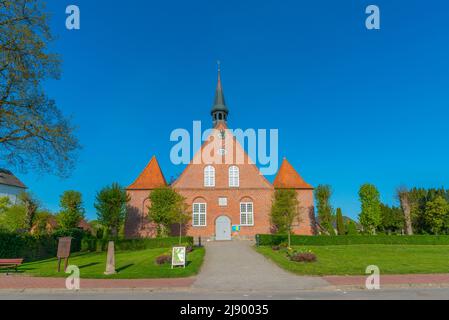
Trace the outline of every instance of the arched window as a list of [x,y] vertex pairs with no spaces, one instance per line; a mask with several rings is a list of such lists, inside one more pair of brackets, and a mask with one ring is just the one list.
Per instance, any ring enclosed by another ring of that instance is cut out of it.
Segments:
[[215,168],[212,166],[206,166],[204,169],[204,186],[207,187],[214,187],[215,185]]
[[229,187],[239,187],[239,168],[236,166],[233,166],[229,167]]

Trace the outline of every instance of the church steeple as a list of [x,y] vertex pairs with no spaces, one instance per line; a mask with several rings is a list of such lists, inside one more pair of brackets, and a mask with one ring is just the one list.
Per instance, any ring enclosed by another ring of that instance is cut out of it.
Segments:
[[212,108],[211,113],[213,121],[214,126],[220,122],[222,122],[226,123],[229,111],[226,105],[223,91],[221,81],[221,73],[220,62],[217,62],[218,66],[218,78],[216,90],[215,95],[214,104]]

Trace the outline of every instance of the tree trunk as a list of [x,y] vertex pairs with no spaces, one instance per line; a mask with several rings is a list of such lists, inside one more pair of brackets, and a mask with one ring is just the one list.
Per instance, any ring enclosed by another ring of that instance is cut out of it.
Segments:
[[401,192],[399,196],[401,207],[403,211],[404,215],[405,229],[406,234],[409,235],[413,235],[412,223],[411,218],[411,208],[408,193],[406,192]]

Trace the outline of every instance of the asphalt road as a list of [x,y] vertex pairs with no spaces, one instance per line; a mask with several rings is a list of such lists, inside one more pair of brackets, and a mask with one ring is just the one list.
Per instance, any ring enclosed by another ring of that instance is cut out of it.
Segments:
[[327,290],[300,290],[292,292],[214,292],[207,290],[150,291],[146,290],[111,290],[105,291],[97,290],[93,291],[83,290],[75,292],[56,290],[27,290],[23,291],[3,290],[0,291],[0,300],[82,300],[86,299],[91,300],[322,300],[332,300],[336,299],[351,300],[424,300],[428,299],[443,300],[449,299],[449,288],[391,288],[393,289],[370,290],[355,290],[345,291],[337,289]]

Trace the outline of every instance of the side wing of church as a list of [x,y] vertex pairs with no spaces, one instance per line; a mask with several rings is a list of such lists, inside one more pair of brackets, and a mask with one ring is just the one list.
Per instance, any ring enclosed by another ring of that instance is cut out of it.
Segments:
[[[214,126],[207,140],[196,153],[179,178],[170,186],[185,197],[192,216],[184,231],[187,235],[217,240],[230,240],[234,238],[251,238],[260,233],[270,233],[274,231],[270,221],[270,212],[275,189],[295,189],[300,205],[300,217],[294,224],[294,233],[306,235],[316,234],[315,226],[313,196],[313,187],[304,181],[287,160],[284,158],[273,184],[264,177],[226,125],[229,112],[225,102],[219,71],[214,103],[211,112]],[[149,195],[152,189],[168,185],[154,156],[135,182],[127,188],[130,199],[125,227],[126,238],[149,237],[155,236],[155,227],[148,220]]]

